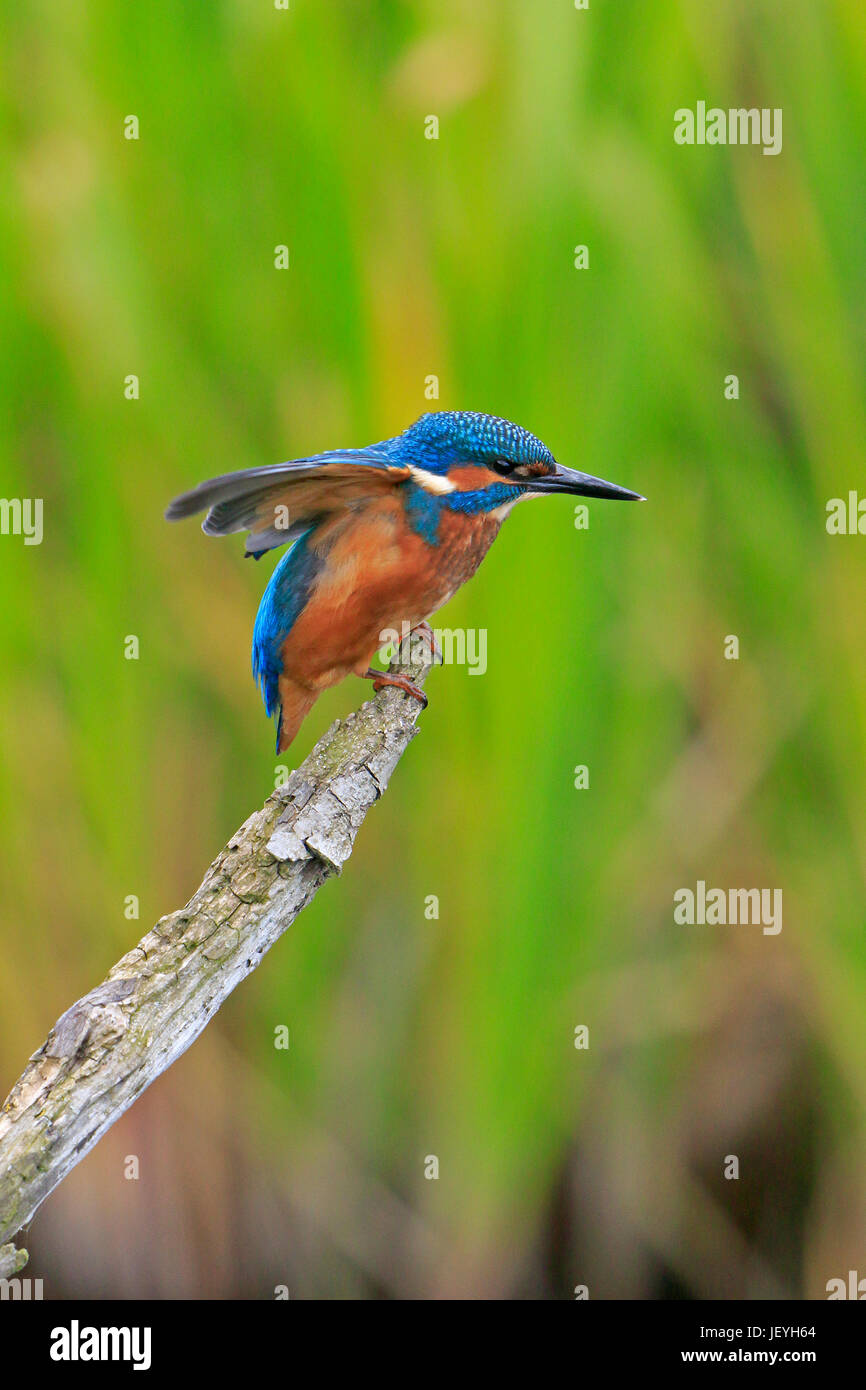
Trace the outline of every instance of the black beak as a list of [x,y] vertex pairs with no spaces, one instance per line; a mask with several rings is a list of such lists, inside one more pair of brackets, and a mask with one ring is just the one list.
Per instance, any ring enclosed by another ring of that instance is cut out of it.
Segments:
[[553,473],[534,477],[528,485],[530,491],[542,493],[558,493],[623,500],[646,500],[640,494],[605,480],[557,464]]

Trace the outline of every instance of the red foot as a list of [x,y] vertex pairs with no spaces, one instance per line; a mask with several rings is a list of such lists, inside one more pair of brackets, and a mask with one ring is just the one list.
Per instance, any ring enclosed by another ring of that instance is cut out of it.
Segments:
[[427,696],[421,688],[406,677],[382,672],[369,668],[365,677],[372,679],[374,693],[386,687],[395,687],[411,695],[421,703],[422,708],[426,708],[428,701]]

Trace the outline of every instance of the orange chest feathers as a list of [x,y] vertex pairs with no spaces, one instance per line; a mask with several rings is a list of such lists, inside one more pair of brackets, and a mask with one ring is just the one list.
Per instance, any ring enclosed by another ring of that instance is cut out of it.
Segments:
[[310,544],[323,560],[305,607],[287,636],[283,652],[284,668],[298,667],[331,683],[338,670],[352,670],[368,662],[383,642],[382,633],[415,626],[445,604],[457,589],[473,575],[497,534],[504,515],[484,512],[473,515],[442,506],[439,499],[420,504],[425,510],[415,514],[399,498],[388,498],[330,526],[326,525]]

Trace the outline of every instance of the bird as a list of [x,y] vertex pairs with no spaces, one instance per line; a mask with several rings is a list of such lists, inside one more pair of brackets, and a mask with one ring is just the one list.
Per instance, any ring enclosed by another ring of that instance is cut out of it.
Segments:
[[273,548],[291,546],[273,570],[254,623],[251,665],[268,715],[275,718],[277,754],[287,750],[319,695],[352,674],[373,680],[373,690],[394,685],[426,706],[426,694],[406,676],[374,669],[371,663],[391,632],[421,631],[433,643],[429,620],[476,571],[513,507],[526,499],[560,494],[643,501],[639,493],[559,464],[545,444],[526,429],[506,419],[475,411],[428,411],[400,434],[365,447],[333,450],[276,464],[254,467],[210,479],[173,500],[164,514],[171,522],[205,511],[202,529],[211,538],[247,531],[246,555],[258,559]]

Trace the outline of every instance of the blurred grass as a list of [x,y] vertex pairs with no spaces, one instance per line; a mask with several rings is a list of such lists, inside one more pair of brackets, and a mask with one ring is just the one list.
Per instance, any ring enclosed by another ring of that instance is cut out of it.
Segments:
[[[169,498],[208,475],[397,433],[426,408],[425,377],[440,376],[439,407],[490,410],[535,429],[563,461],[646,492],[646,508],[592,507],[589,530],[576,531],[567,501],[519,509],[475,579],[438,621],[488,630],[488,674],[449,666],[434,676],[422,732],[364,833],[348,873],[321,896],[188,1056],[148,1095],[52,1199],[27,1239],[49,1292],[268,1296],[277,1281],[303,1296],[570,1294],[577,1282],[597,1296],[823,1295],[826,1280],[863,1263],[866,1048],[863,1044],[866,672],[861,541],[825,533],[825,501],[858,486],[863,446],[866,28],[855,0],[592,5],[586,14],[554,0],[269,7],[264,4],[57,7],[33,0],[2,13],[0,276],[3,495],[45,498],[45,544],[2,538],[3,871],[0,1062],[9,1085],[54,1019],[160,914],[184,903],[223,840],[273,786],[272,739],[248,671],[252,618],[270,566],[161,519]],[[784,932],[673,926],[672,892],[695,881],[783,888]],[[783,107],[784,153],[675,146],[673,111],[696,103]],[[352,681],[321,700],[291,751],[291,764],[368,690]],[[730,1152],[744,1155],[738,1185],[718,1180]],[[122,1157],[142,1154],[142,1183],[123,1182]],[[273,1050],[273,1027],[291,1026],[290,1053]],[[740,636],[740,662],[722,659],[726,634]],[[723,399],[727,373],[740,374],[741,400]],[[126,895],[140,896],[141,923],[124,920]],[[121,138],[126,114],[140,117],[140,141]],[[424,1181],[424,1155],[439,1155],[440,1181]],[[573,269],[575,244],[590,245],[590,270]],[[573,790],[575,764],[590,766],[590,790]],[[140,375],[141,400],[124,400],[126,374]],[[572,1047],[576,1024],[590,1025],[589,1052]],[[122,659],[128,633],[140,637],[140,661]],[[440,115],[440,140],[423,139],[427,114]],[[272,268],[279,243],[290,246],[291,269]],[[440,919],[424,919],[426,895],[440,896]]]

